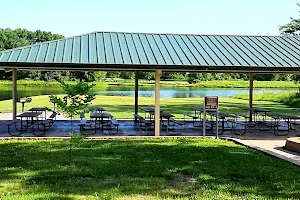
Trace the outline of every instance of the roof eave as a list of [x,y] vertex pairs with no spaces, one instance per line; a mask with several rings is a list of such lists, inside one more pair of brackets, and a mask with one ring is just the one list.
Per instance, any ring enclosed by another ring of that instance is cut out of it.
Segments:
[[151,71],[160,70],[173,72],[211,72],[228,73],[235,72],[239,73],[246,72],[256,72],[260,73],[264,72],[285,73],[300,73],[300,67],[294,66],[296,67],[285,66],[287,67],[278,66],[280,67],[256,66],[212,66],[190,65],[159,65],[124,64],[100,64],[96,63],[94,64],[86,63],[88,64],[76,63],[39,63],[17,62],[0,62],[0,67],[5,68],[17,68],[21,70],[71,70],[79,70],[106,71],[104,70],[115,71],[119,70],[130,71],[138,70]]

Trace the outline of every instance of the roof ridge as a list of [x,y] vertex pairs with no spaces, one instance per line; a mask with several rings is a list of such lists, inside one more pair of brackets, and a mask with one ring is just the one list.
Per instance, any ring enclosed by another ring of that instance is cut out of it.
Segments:
[[[132,34],[141,34],[158,35],[185,35],[202,36],[233,36],[250,37],[293,37],[300,38],[300,36],[282,35],[252,35],[232,34],[206,34],[186,33],[154,33],[136,32],[129,32],[111,31],[96,31],[91,33],[115,33]],[[90,32],[89,34],[91,34]],[[85,35],[84,33],[83,35]]]

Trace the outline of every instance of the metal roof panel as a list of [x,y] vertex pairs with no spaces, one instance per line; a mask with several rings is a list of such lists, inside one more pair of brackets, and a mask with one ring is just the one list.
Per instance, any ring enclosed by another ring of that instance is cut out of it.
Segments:
[[80,59],[80,63],[89,63],[89,35],[84,35],[83,37],[82,35],[80,42],[81,40],[81,48],[79,49]]
[[158,63],[156,57],[155,57],[152,49],[149,44],[148,39],[147,41],[146,35],[142,34],[138,34],[138,36],[140,40],[146,55],[147,55],[148,60],[150,64],[157,65]]
[[[192,65],[199,65],[200,63],[193,54],[189,48],[185,43],[180,36],[176,35],[174,35],[174,38],[178,45],[184,53],[187,58]],[[202,63],[205,63],[205,60],[204,62],[202,58]]]
[[73,41],[72,56],[72,61],[70,62],[75,63],[80,63],[80,59],[81,57],[80,53],[81,49],[81,38],[79,37],[75,37]]
[[[17,61],[20,62],[26,62],[27,60],[28,55],[31,48],[29,47],[27,47],[23,49],[22,50],[19,57]],[[2,58],[5,60],[3,61],[7,61],[5,59],[5,53],[4,55]],[[11,52],[6,52],[6,53],[10,53]]]
[[124,35],[125,41],[125,42],[128,46],[128,49],[131,60],[133,64],[141,64],[139,55],[137,54],[137,50],[132,38],[132,35],[130,34],[125,33]]
[[288,64],[278,56],[274,55],[274,51],[267,47],[265,43],[260,43],[262,42],[258,41],[258,37],[249,37],[247,38],[246,38],[250,44],[251,44],[257,48],[261,50],[259,51],[266,57],[274,64],[278,66],[284,66],[284,64]]
[[96,33],[96,44],[98,63],[101,64],[106,64],[107,62],[105,47],[104,42],[104,38],[103,33]]
[[[212,36],[208,37],[211,41],[219,50],[230,62],[231,63],[236,66],[241,66],[241,63],[239,61],[240,58],[237,54],[236,57],[232,56],[231,52],[229,51],[231,51],[231,47],[229,45],[225,45],[227,43],[222,43],[222,42],[218,40],[216,36]],[[226,46],[224,48],[223,44],[224,45]]]
[[141,64],[149,64],[149,61],[146,54],[144,49],[142,45],[138,35],[137,34],[133,34],[131,35],[134,42],[135,47],[137,52],[138,52],[138,56],[139,56]]
[[194,39],[195,37],[196,43],[197,44],[201,46],[201,48],[197,47],[200,49],[203,49],[216,64],[216,65],[223,66],[225,61],[223,63],[222,61],[212,49],[214,47],[210,48],[210,47],[203,39],[201,36],[193,36]]
[[153,37],[161,54],[164,60],[167,65],[174,65],[174,62],[169,54],[167,49],[166,48],[159,35],[158,34],[154,34],[156,35],[153,35]]
[[128,48],[128,47],[124,34],[122,34],[118,33],[117,36],[118,36],[118,40],[120,45],[121,52],[123,59],[124,63],[127,63],[132,64],[132,62],[129,49]]
[[[13,60],[15,60],[13,61],[18,60],[19,55],[20,57],[21,49],[16,49],[18,50],[12,51],[12,55],[10,56],[10,60],[7,61],[9,61]],[[0,59],[1,57],[1,52],[0,54]]]
[[166,63],[162,55],[162,54],[159,49],[158,46],[153,37],[153,35],[146,35],[146,37],[148,41],[150,48],[151,48],[154,55],[157,61],[158,65],[165,65]]
[[170,35],[167,35],[168,40],[169,40],[173,47],[176,53],[180,59],[184,66],[185,65],[190,65],[192,64],[188,58],[187,57],[185,53],[182,49],[182,47],[178,45],[177,41],[175,40],[174,36]]
[[68,38],[67,40],[66,38],[64,52],[62,63],[71,63],[72,61],[72,54],[73,50],[74,38]]
[[182,65],[182,63],[179,57],[175,51],[173,47],[170,42],[166,36],[167,35],[160,35],[160,37],[164,47],[168,53],[170,57],[174,63],[174,65]]
[[300,60],[300,53],[299,49],[297,49],[293,46],[286,42],[282,41],[282,39],[272,38],[267,38],[277,44],[281,49],[285,49],[285,51],[292,55],[293,55],[294,58],[297,59],[298,63]]
[[224,48],[228,46],[227,50],[234,58],[238,60],[239,63],[244,66],[247,65],[255,65],[257,64],[253,62],[240,48],[227,37],[215,36],[216,40],[218,40],[218,41]]
[[290,53],[285,50],[287,49],[283,48],[279,48],[281,47],[279,46],[271,40],[265,37],[257,37],[257,39],[263,43],[270,49],[272,49],[272,52],[282,59],[283,61],[291,66],[295,66],[297,61],[295,63],[294,61],[294,57],[292,57]]
[[106,63],[109,64],[114,64],[115,62],[115,61],[112,45],[111,37],[109,33],[104,33],[103,35],[104,43],[105,53],[106,59]]
[[89,58],[88,58],[90,63],[94,63],[94,64],[98,63],[96,44],[97,44],[96,41],[96,35],[94,32],[93,34],[89,34],[88,48],[89,50]]
[[180,70],[191,69],[219,70],[236,69],[252,69],[256,70],[263,69],[277,70],[283,67],[294,69],[300,72],[300,37],[270,36],[246,36],[224,35],[206,35],[184,34],[158,34],[136,33],[108,32],[95,32],[82,35],[17,48],[0,52],[0,66],[12,66],[28,68],[31,64],[34,68],[43,65],[48,66],[55,65],[58,69],[62,64],[81,65],[85,68],[92,65],[96,66],[100,69],[107,68],[111,70],[126,67],[137,69],[153,69],[155,68]]
[[66,40],[60,40],[62,41],[58,41],[57,44],[57,48],[55,52],[54,58],[54,62],[58,63],[62,63],[63,62],[63,58],[65,47]]
[[[112,46],[114,54],[115,62],[117,64],[124,64],[123,57],[119,43],[118,36],[116,33],[112,33],[110,34],[111,38]],[[130,64],[132,63],[127,63]]]
[[243,49],[247,51],[250,55],[254,55],[262,64],[261,66],[273,66],[275,65],[268,60],[270,59],[268,59],[264,56],[265,52],[263,52],[261,53],[259,49],[257,49],[250,44],[252,43],[249,43],[247,38],[246,37],[242,37],[238,36],[240,37],[235,37],[235,39],[239,41],[243,46],[244,47]]

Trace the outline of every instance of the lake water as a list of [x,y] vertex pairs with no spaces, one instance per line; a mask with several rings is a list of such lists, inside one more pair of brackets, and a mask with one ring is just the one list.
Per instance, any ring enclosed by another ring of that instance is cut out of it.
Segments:
[[[208,88],[186,87],[169,87],[167,88],[162,86],[161,91],[161,98],[180,98],[199,97],[203,97],[207,95],[215,95],[221,97],[228,97],[243,93],[244,94],[249,93],[247,88],[238,89],[226,88],[227,89],[221,88]],[[43,95],[59,94],[63,94],[63,92],[60,88],[52,87],[32,87],[26,86],[28,87],[18,87],[18,92],[17,97],[29,97]],[[134,96],[134,87],[130,86],[111,86],[103,88],[102,87],[93,89],[93,92],[98,95],[107,96]],[[154,97],[155,94],[154,87],[143,87],[139,86],[139,96],[144,97]],[[11,92],[12,94],[11,88],[0,88],[0,100],[6,100],[11,99]],[[276,92],[290,90],[297,90],[295,89],[272,89],[266,88],[268,89],[254,89],[254,93],[269,92]]]

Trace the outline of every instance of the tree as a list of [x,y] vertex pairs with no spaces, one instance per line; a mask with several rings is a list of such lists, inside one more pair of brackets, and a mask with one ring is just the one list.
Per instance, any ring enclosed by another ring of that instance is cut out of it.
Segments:
[[[33,31],[29,31],[25,29],[17,29],[13,30],[8,28],[4,29],[0,29],[0,51],[30,45],[34,43],[36,43],[54,40],[64,38],[64,36],[63,35],[55,34],[50,33],[52,32],[40,31],[41,30]],[[22,79],[29,78],[33,72],[36,75],[41,75],[41,77],[34,77],[34,79],[42,79],[43,81],[42,75],[44,74],[40,73],[36,73],[32,71],[28,72],[24,71],[19,71],[18,75],[18,79]],[[10,73],[5,73],[4,71],[0,71],[0,79],[10,79],[11,75]]]
[[[279,31],[280,30],[282,34],[287,35],[299,35],[300,33],[299,34],[300,28],[300,17],[299,19],[295,19],[291,17],[291,21],[288,23],[284,25],[279,27]],[[300,3],[297,3],[298,6],[300,6]]]
[[89,84],[84,82],[80,82],[74,85],[75,84],[67,84],[63,82],[60,82],[63,89],[66,94],[67,95],[62,98],[52,95],[50,96],[50,100],[57,105],[58,111],[61,111],[71,117],[71,131],[69,134],[71,138],[69,144],[69,163],[71,166],[72,160],[72,150],[75,144],[80,142],[80,141],[84,138],[74,133],[73,132],[73,116],[76,115],[89,112],[87,108],[91,101],[95,99],[95,95],[89,94],[89,90],[96,85],[94,84]]
[[95,99],[95,95],[93,94],[89,94],[90,89],[96,85],[94,84],[89,84],[84,82],[80,82],[76,84],[69,84],[62,82],[60,82],[65,94],[67,95],[62,98],[61,98],[55,95],[50,95],[50,100],[57,105],[58,111],[60,111],[66,114],[70,117],[71,117],[71,132],[73,132],[73,120],[72,120],[75,115],[77,115],[89,112],[87,108],[91,101]]
[[[283,35],[299,35],[300,33],[300,17],[299,19],[295,19],[291,17],[291,22],[289,22],[289,23],[279,27],[279,29]],[[292,74],[291,79],[298,83],[300,82],[300,75],[293,75]],[[297,3],[298,6],[300,6],[300,3]]]
[[102,80],[101,79],[106,77],[107,72],[101,71],[97,72],[95,72],[93,73],[94,79],[96,81]]

